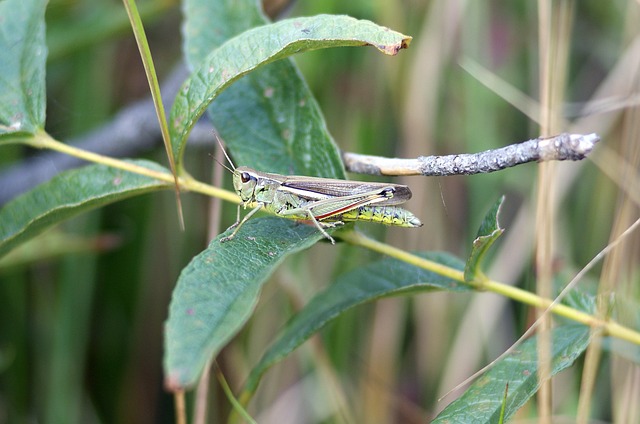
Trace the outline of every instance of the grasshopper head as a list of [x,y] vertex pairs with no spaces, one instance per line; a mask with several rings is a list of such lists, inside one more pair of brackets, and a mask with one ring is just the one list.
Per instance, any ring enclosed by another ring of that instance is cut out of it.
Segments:
[[233,183],[235,191],[239,195],[243,202],[247,202],[252,201],[255,197],[255,191],[258,179],[257,178],[254,171],[246,167],[239,167],[235,169],[233,177]]

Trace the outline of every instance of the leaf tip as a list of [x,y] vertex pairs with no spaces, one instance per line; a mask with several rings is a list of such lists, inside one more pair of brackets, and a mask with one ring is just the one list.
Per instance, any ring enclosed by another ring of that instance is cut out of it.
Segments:
[[410,36],[405,36],[405,37],[401,42],[401,49],[407,49],[409,46],[412,40],[412,37]]
[[393,56],[397,55],[399,51],[403,49],[407,49],[413,37],[408,36],[404,36],[399,42],[390,44],[382,44],[376,45],[376,48],[384,54]]
[[184,386],[181,382],[180,374],[176,372],[173,372],[166,376],[164,383],[164,386],[167,391],[174,393],[176,393],[184,390]]

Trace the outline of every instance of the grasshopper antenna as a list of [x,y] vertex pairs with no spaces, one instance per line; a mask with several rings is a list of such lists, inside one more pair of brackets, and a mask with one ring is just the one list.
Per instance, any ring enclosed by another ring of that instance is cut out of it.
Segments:
[[216,163],[220,165],[228,171],[233,174],[234,172],[233,170],[223,163],[218,160],[215,156],[210,153],[209,154],[209,155]]
[[214,132],[214,135],[224,155],[228,162],[231,166],[231,168],[227,167],[225,164],[221,163],[216,159],[214,158],[218,163],[233,174],[235,170],[235,166],[228,155],[217,132]]

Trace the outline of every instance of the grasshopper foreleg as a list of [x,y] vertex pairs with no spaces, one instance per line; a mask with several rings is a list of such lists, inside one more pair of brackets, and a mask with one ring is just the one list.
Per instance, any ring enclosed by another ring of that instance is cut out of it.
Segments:
[[243,224],[264,206],[261,203],[253,209],[240,221],[240,204],[238,207],[237,221],[228,228],[227,231],[231,229],[235,228],[233,232],[228,236],[224,237],[220,239],[220,243],[223,243],[233,239]]
[[240,218],[241,212],[240,212],[242,205],[243,204],[239,204],[237,208],[237,216],[236,220],[232,225],[227,228],[227,231],[231,229],[235,228],[239,225],[241,220]]

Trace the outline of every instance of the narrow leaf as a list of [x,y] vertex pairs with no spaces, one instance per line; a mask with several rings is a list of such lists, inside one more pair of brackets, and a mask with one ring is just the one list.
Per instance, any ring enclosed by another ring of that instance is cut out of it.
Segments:
[[[507,396],[505,414],[505,422],[514,414],[539,390],[536,336],[522,343],[518,349],[507,356],[476,381],[461,397],[454,401],[443,410],[433,422],[446,424],[471,422],[476,423],[493,423],[498,422],[501,412],[505,389],[507,383],[509,388]],[[567,325],[553,329],[552,369],[551,376],[556,374],[572,365],[588,346],[590,337],[588,328],[580,325]]]
[[45,115],[45,67],[47,52],[45,41],[45,23],[44,16],[47,0],[0,0],[0,142],[21,135],[32,134],[44,127]]
[[499,211],[504,201],[504,196],[501,196],[498,200],[487,213],[482,223],[474,240],[471,254],[467,261],[465,268],[465,281],[472,282],[482,273],[481,267],[484,256],[496,240],[501,236],[504,231],[500,226],[498,220]]
[[171,112],[170,125],[171,137],[176,158],[180,163],[188,134],[193,125],[212,101],[220,92],[234,81],[257,67],[291,55],[300,52],[328,47],[370,45],[387,54],[395,54],[401,49],[407,47],[411,38],[374,24],[368,21],[363,21],[344,16],[320,16],[290,19],[256,28],[246,31],[226,42],[208,55],[199,67],[183,86],[176,99]]
[[[92,165],[60,173],[51,180],[20,196],[5,205],[0,211],[0,257],[17,245],[35,236],[49,227],[80,213],[97,207],[133,196],[170,187],[167,183],[144,176],[102,165]],[[164,168],[152,162],[139,160],[131,163],[158,171],[167,172]]]
[[224,243],[219,242],[221,235],[211,242],[207,249],[194,258],[182,271],[172,297],[165,335],[165,365],[166,387],[175,390],[194,384],[205,366],[239,330],[253,313],[262,285],[277,266],[287,255],[310,247],[322,237],[315,228],[280,218],[266,217],[248,221],[234,239]]
[[[284,329],[251,372],[244,390],[251,393],[255,390],[261,377],[267,369],[285,357],[328,323],[355,306],[381,298],[434,290],[467,291],[472,289],[456,281],[423,269],[405,263],[395,259],[387,258],[352,271],[341,276],[324,291],[315,296],[300,312],[289,321]],[[420,256],[453,268],[463,270],[463,264],[460,260],[446,253],[431,252],[422,254]]]
[[503,424],[505,421],[505,415],[508,396],[507,397],[508,393],[509,383],[505,384],[505,389],[499,416],[499,424]]

